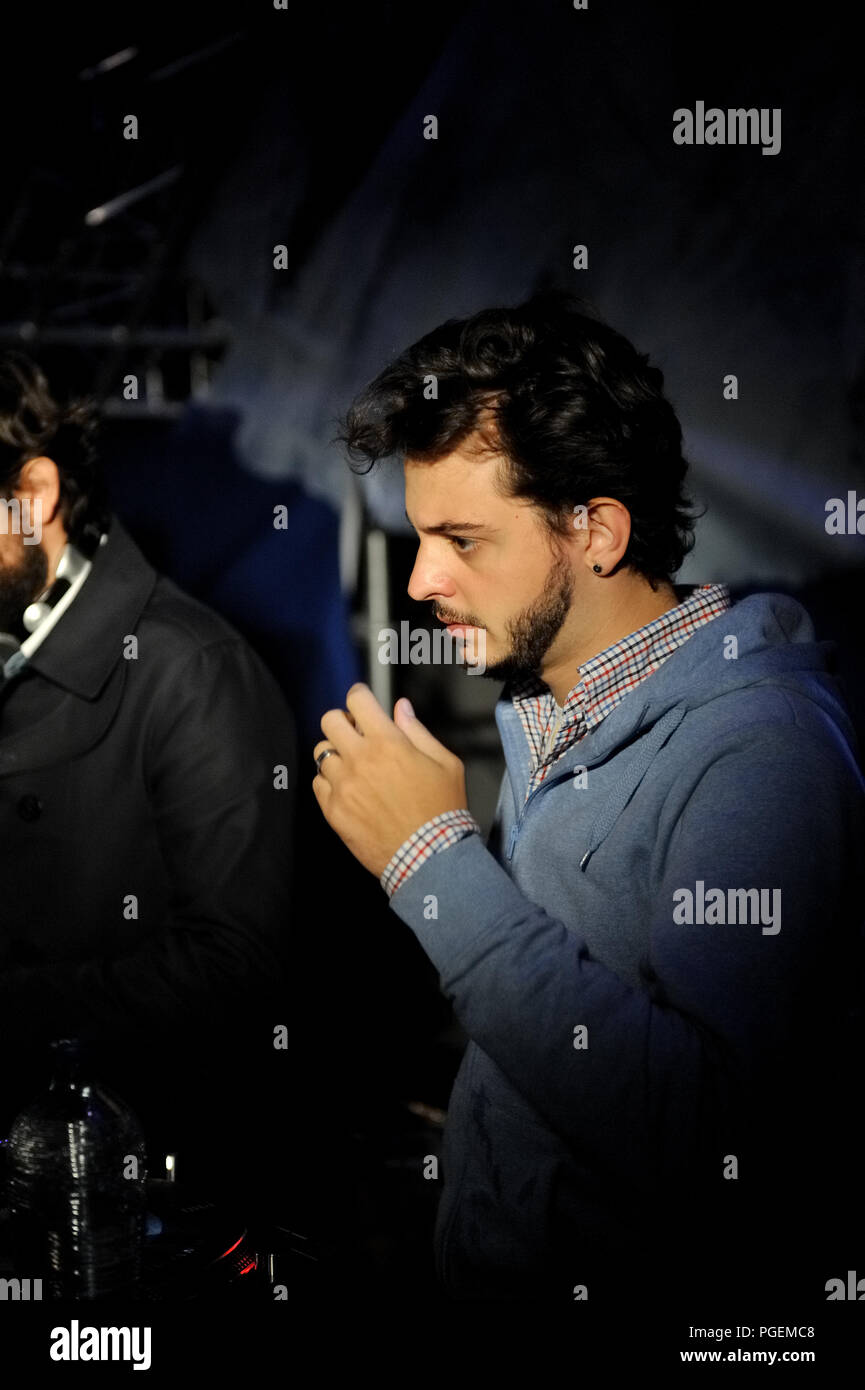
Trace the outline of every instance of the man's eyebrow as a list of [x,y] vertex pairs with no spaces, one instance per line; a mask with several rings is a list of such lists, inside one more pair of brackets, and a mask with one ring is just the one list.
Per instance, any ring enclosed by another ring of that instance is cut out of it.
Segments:
[[[423,528],[427,534],[455,534],[459,535],[469,532],[486,532],[493,535],[496,529],[481,523],[448,521],[444,521],[434,526]],[[406,518],[410,525],[414,526],[406,510],[405,512]]]

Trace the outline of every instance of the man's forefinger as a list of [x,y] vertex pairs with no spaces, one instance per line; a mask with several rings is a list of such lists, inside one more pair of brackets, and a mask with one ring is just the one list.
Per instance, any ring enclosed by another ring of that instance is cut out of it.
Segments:
[[353,717],[358,733],[371,735],[398,732],[396,725],[381,705],[369,687],[362,683],[355,683],[347,692],[346,701],[349,717]]

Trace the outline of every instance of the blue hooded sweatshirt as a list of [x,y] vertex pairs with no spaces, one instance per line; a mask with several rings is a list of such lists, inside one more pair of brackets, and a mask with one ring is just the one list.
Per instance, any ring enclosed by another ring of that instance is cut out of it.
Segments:
[[[865,792],[852,726],[830,669],[835,644],[816,641],[811,619],[799,603],[780,594],[749,595],[700,628],[557,761],[526,802],[530,749],[506,688],[494,711],[507,763],[488,844],[475,833],[432,855],[393,894],[390,906],[418,937],[469,1040],[451,1095],[443,1149],[444,1184],[435,1231],[436,1270],[448,1294],[459,1299],[618,1297],[635,1270],[651,1277],[660,1257],[683,1278],[695,1258],[733,1278],[753,1259],[743,1241],[785,1263],[780,1233],[810,1215],[815,1231],[825,1219],[822,1205],[843,1138],[836,1123],[849,1102],[848,1040],[863,915]],[[833,1271],[812,1260],[800,1277],[819,1292]],[[837,1258],[855,1256],[840,1234]]]

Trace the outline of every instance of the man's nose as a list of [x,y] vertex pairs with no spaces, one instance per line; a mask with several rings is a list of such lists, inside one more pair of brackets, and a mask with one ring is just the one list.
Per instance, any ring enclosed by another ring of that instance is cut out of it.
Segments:
[[419,551],[408,583],[407,592],[414,601],[423,601],[437,597],[447,598],[453,594],[454,586],[441,565],[426,557]]

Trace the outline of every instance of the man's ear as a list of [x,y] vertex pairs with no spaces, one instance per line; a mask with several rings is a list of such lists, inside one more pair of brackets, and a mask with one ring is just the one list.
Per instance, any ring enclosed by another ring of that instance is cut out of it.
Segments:
[[47,456],[39,456],[26,462],[21,469],[15,488],[15,495],[21,497],[30,497],[34,502],[39,499],[43,526],[51,523],[58,514],[60,502],[60,481],[59,470],[54,460]]

